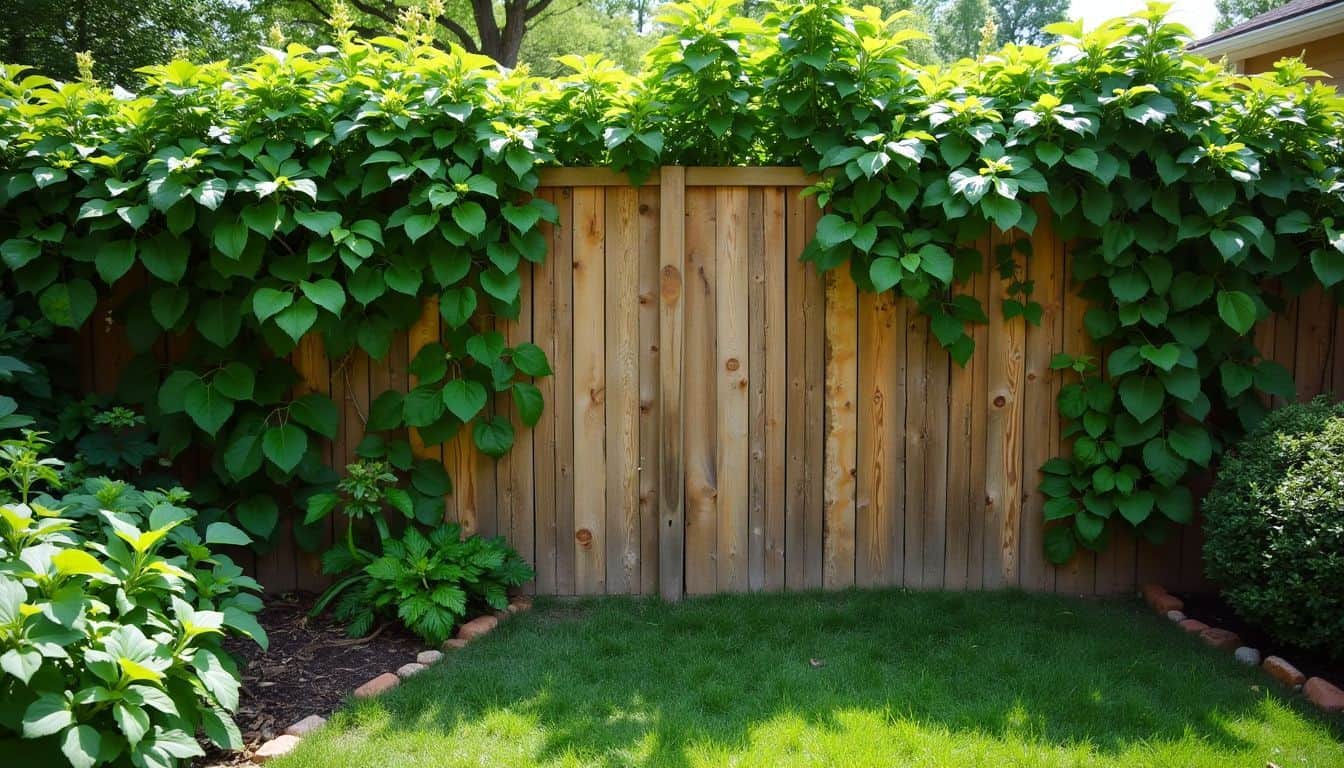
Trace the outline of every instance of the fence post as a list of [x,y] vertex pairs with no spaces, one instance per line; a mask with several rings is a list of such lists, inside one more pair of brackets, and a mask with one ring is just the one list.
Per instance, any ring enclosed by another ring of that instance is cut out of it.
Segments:
[[659,593],[664,600],[678,601],[684,593],[684,549],[685,543],[682,399],[683,395],[684,285],[685,167],[665,166],[660,170],[660,213],[659,366],[659,385],[657,403],[657,422],[661,435],[659,469]]

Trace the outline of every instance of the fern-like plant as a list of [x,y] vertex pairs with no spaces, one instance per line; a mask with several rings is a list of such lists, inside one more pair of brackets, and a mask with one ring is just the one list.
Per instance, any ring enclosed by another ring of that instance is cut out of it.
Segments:
[[394,614],[406,627],[432,644],[442,643],[469,613],[486,609],[503,610],[507,605],[508,589],[522,584],[535,576],[531,567],[501,538],[463,537],[457,524],[443,524],[426,534],[411,526],[401,538],[383,538],[383,554],[361,569],[360,578],[336,603],[335,617],[348,623],[348,631],[353,637],[367,634],[380,616]]

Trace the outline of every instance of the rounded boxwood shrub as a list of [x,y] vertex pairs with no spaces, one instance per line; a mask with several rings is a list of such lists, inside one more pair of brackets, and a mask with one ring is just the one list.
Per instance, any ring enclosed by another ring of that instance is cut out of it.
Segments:
[[1255,623],[1282,642],[1344,658],[1344,406],[1318,398],[1310,403],[1289,405],[1273,412],[1226,457],[1204,506],[1206,535],[1204,549],[1207,576],[1219,586],[1226,601],[1244,618]]

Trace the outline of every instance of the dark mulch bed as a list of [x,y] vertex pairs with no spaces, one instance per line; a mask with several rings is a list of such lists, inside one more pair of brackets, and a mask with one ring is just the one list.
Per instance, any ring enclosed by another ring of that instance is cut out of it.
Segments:
[[1264,630],[1242,619],[1216,592],[1199,594],[1177,595],[1186,603],[1183,611],[1186,615],[1212,626],[1228,629],[1238,634],[1244,644],[1259,649],[1263,657],[1276,655],[1287,660],[1308,677],[1317,676],[1338,685],[1344,686],[1344,662],[1332,659],[1319,652],[1300,649],[1272,639]]
[[412,661],[426,647],[424,641],[395,625],[384,626],[369,638],[349,639],[343,627],[324,616],[310,619],[307,615],[317,596],[299,593],[270,597],[258,619],[269,635],[269,648],[264,654],[255,643],[231,638],[225,644],[239,661],[242,683],[239,710],[235,718],[247,744],[243,753],[224,754],[214,751],[198,764],[215,767],[252,765],[247,758],[257,747],[299,720],[313,714],[327,716],[346,699],[354,688],[375,676]]

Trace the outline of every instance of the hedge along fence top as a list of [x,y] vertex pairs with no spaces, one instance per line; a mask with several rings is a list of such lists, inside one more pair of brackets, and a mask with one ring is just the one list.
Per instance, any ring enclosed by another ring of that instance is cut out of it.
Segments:
[[[291,399],[293,373],[283,358],[306,332],[320,332],[333,359],[357,346],[382,359],[394,331],[414,322],[424,295],[440,296],[442,339],[412,352],[417,387],[375,400],[367,427],[374,432],[412,426],[431,444],[469,426],[479,449],[500,456],[514,440],[508,417],[483,415],[489,392],[509,391],[523,424],[534,424],[544,404],[529,379],[551,372],[543,353],[529,344],[510,348],[486,320],[519,313],[519,264],[546,256],[538,221],[555,219],[553,207],[532,197],[540,165],[606,165],[640,178],[661,164],[787,164],[822,176],[812,191],[828,209],[804,258],[823,270],[847,265],[861,288],[908,295],[957,361],[974,354],[967,324],[985,320],[985,308],[950,288],[981,268],[999,271],[1005,316],[1040,317],[1024,267],[1029,239],[1001,247],[991,265],[964,244],[993,228],[1030,233],[1037,221],[1025,195],[1047,194],[1058,232],[1074,241],[1071,270],[1091,307],[1085,322],[1102,358],[1058,356],[1054,367],[1071,373],[1057,401],[1073,447],[1044,466],[1048,556],[1062,562],[1080,544],[1101,547],[1109,519],[1133,525],[1151,539],[1192,516],[1186,473],[1209,464],[1225,437],[1262,417],[1262,392],[1292,395],[1287,371],[1260,358],[1247,333],[1278,304],[1270,280],[1291,290],[1344,280],[1342,101],[1298,61],[1243,78],[1182,50],[1187,30],[1164,22],[1160,5],[1083,34],[1079,24],[1054,25],[1054,47],[1008,47],[979,61],[926,70],[908,61],[891,20],[835,2],[783,3],[762,24],[735,16],[727,0],[695,0],[666,9],[667,36],[648,54],[646,73],[633,77],[596,58],[566,57],[573,74],[551,81],[499,70],[488,59],[429,46],[426,21],[410,13],[396,36],[358,41],[337,18],[331,47],[271,49],[245,67],[172,63],[147,69],[138,95],[101,87],[89,79],[61,85],[9,65],[0,81],[0,245],[5,291],[57,326],[82,326],[106,289],[139,263],[148,277],[125,317],[133,347],[145,353],[162,334],[194,333],[189,352],[166,368],[132,364],[119,395],[142,406],[170,456],[198,440],[214,443],[214,473],[232,486],[240,521],[264,537],[276,523],[262,501],[276,485],[331,482],[313,437],[334,435],[337,408],[320,394]],[[413,464],[403,439],[370,447],[413,473],[414,505],[434,515],[433,497],[450,487],[437,463]]]

